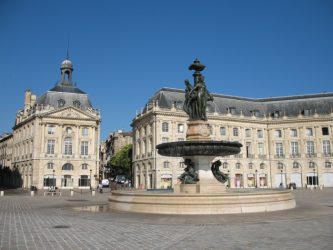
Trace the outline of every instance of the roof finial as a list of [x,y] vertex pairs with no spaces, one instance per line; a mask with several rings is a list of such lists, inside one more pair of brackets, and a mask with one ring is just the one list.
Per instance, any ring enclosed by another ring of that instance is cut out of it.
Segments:
[[67,51],[66,59],[69,59],[69,52],[70,38],[70,33],[68,33],[68,38]]

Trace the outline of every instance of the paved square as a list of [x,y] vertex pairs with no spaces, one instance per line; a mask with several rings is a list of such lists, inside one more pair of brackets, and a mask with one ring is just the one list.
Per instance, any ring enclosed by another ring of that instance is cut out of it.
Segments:
[[[0,198],[0,249],[6,250],[19,249],[176,249],[301,249],[332,249],[333,243],[333,189],[328,189],[321,190],[297,190],[293,191],[296,197],[297,207],[291,210],[268,213],[261,213],[241,215],[187,216],[135,214],[107,211],[105,207],[109,193],[97,194],[93,197],[87,193],[82,194],[76,193],[74,197],[65,194],[61,197],[38,195],[30,198],[29,193],[21,193],[17,191],[5,192],[5,196]],[[101,209],[99,213],[84,211],[88,209],[92,210]]]

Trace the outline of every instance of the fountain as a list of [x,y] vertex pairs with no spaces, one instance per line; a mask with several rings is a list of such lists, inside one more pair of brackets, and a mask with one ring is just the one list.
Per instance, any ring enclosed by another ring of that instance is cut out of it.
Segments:
[[175,157],[183,157],[186,167],[184,173],[179,177],[180,183],[175,185],[173,193],[156,193],[140,191],[136,192],[113,191],[109,199],[110,209],[132,212],[164,214],[220,214],[262,212],[282,210],[294,208],[296,204],[293,196],[289,191],[263,190],[252,192],[230,192],[226,190],[226,183],[230,177],[220,171],[221,162],[219,160],[212,162],[218,156],[222,157],[239,153],[242,146],[239,142],[219,141],[210,140],[210,131],[206,113],[207,102],[213,101],[213,97],[206,88],[204,77],[201,72],[205,67],[197,59],[190,65],[189,70],[194,70],[194,86],[186,79],[185,101],[183,109],[188,114],[189,118],[187,125],[186,141],[182,141],[163,143],[156,146],[159,154],[164,156]]

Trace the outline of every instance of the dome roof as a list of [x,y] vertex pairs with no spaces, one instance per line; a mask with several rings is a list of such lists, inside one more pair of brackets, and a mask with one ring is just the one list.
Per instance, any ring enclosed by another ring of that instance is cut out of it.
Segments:
[[65,59],[61,64],[61,69],[66,68],[73,68],[73,65],[71,61],[67,59]]

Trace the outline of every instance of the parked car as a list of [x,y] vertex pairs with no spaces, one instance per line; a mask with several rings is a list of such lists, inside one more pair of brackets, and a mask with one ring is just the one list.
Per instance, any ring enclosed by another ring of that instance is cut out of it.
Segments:
[[102,187],[109,187],[109,183],[110,184],[108,179],[103,179],[101,183],[102,185]]
[[116,182],[116,183],[120,184],[124,184],[126,180],[126,179],[125,175],[117,175],[115,180]]

